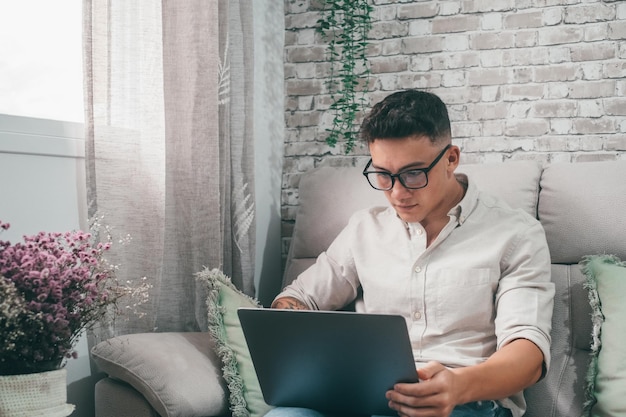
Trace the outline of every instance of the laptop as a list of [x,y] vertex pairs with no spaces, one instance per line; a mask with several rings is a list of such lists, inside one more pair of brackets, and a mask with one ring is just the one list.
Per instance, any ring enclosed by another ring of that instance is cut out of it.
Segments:
[[308,408],[331,414],[394,415],[398,414],[389,408],[385,394],[396,382],[417,382],[418,379],[405,319],[398,315],[369,314],[339,311],[312,311],[251,308],[239,308],[238,314],[265,402],[270,405]]

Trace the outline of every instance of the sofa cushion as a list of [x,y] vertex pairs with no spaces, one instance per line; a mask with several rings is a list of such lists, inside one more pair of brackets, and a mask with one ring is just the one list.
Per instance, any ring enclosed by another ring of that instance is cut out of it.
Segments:
[[537,217],[537,207],[539,195],[539,181],[542,170],[541,164],[533,161],[513,161],[505,163],[483,164],[474,164],[460,165],[455,172],[465,174],[477,185],[480,190],[500,198],[513,208],[521,208],[533,217]]
[[555,286],[555,295],[551,334],[552,338],[550,367],[544,378],[536,384],[525,390],[527,410],[523,417],[581,416],[584,402],[584,381],[589,360],[591,333],[591,322],[587,291],[584,287],[585,278],[579,265],[552,265],[551,276]]
[[593,331],[592,358],[587,381],[587,393],[588,397],[585,407],[593,416],[604,417],[626,415],[626,398],[624,394],[626,390],[626,336],[626,305],[623,300],[626,295],[626,263],[621,262],[617,257],[608,255],[586,257],[583,262],[585,273],[588,279],[589,298],[592,309]]
[[545,229],[553,263],[566,264],[576,264],[585,256],[591,254],[611,253],[626,260],[626,241],[623,234],[615,231],[626,231],[626,218],[622,211],[626,204],[626,161],[604,161],[602,162],[556,163],[547,165],[541,178],[541,191],[538,217]]
[[217,352],[223,363],[223,374],[230,392],[230,409],[233,417],[261,417],[272,408],[264,402],[260,387],[243,332],[241,328],[236,309],[243,307],[262,308],[257,301],[241,292],[232,284],[231,280],[218,269],[210,270],[206,268],[197,275],[198,280],[206,285],[208,290],[207,305],[209,331],[215,339],[217,344]]
[[220,370],[221,364],[214,350],[215,346],[210,335],[206,333],[144,333],[120,336],[101,342],[92,348],[91,355],[98,368],[112,377],[127,383],[144,396],[153,408],[163,417],[185,416],[196,417],[220,415],[227,410],[226,391]]

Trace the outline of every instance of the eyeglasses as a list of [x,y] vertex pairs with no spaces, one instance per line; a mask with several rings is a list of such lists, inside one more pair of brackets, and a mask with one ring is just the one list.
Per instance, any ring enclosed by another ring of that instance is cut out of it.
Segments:
[[435,166],[451,146],[449,143],[428,167],[424,168],[416,168],[403,171],[396,174],[392,174],[384,171],[368,171],[372,163],[371,159],[363,170],[363,174],[367,179],[369,183],[374,189],[385,191],[393,189],[396,177],[404,187],[408,189],[419,189],[428,186],[428,177],[427,173]]

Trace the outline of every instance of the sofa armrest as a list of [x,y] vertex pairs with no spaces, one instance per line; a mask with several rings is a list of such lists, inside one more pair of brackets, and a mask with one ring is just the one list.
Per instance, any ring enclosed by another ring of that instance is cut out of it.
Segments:
[[[160,416],[165,417],[182,415],[191,417],[214,416],[225,414],[227,410],[227,393],[221,370],[221,363],[216,354],[213,340],[208,333],[190,332],[188,333],[145,333],[119,336],[99,343],[91,350],[91,355],[99,369],[113,378],[128,384],[141,394]],[[105,415],[99,410],[99,415]]]

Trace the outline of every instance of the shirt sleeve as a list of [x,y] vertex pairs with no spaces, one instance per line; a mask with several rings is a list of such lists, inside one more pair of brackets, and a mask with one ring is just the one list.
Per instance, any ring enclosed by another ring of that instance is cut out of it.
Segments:
[[342,308],[356,298],[359,286],[359,282],[355,267],[351,249],[353,245],[352,241],[357,221],[354,215],[345,228],[340,233],[326,251],[321,253],[314,264],[302,273],[275,298],[292,297],[301,301],[311,309],[320,310],[336,310]]
[[496,313],[495,326],[497,338],[498,349],[513,340],[521,338],[529,340],[535,344],[543,353],[545,370],[549,368],[550,361],[551,323],[555,292],[554,285],[551,281],[551,262],[544,230],[539,222],[534,221],[523,232],[518,234],[515,240],[508,249],[503,259],[502,274],[496,294]]

